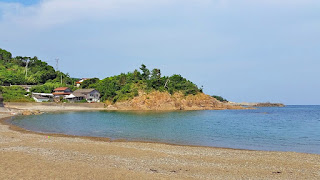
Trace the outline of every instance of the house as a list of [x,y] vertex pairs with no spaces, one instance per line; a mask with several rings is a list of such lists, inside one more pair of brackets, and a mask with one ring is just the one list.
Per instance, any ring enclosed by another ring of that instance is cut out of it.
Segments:
[[53,99],[54,95],[50,93],[32,93],[32,98],[37,102],[46,102],[53,101]]
[[80,79],[80,80],[76,82],[76,87],[80,88],[78,87],[80,87],[82,82],[86,80],[89,80],[91,78],[84,78]]
[[71,88],[65,87],[61,87],[54,89],[52,94],[56,97],[63,97],[71,94],[73,92],[69,89]]
[[69,100],[71,102],[78,102],[82,100],[86,100],[88,102],[100,102],[100,94],[97,90],[93,89],[79,89],[75,91],[70,95],[66,96],[65,99]]

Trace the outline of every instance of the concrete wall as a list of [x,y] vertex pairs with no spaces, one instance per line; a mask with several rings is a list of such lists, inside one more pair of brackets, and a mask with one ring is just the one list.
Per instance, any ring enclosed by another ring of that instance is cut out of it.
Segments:
[[5,102],[4,105],[6,107],[18,107],[16,108],[23,107],[41,106],[46,107],[71,107],[88,108],[103,108],[105,107],[104,103],[64,103],[46,102],[10,102]]

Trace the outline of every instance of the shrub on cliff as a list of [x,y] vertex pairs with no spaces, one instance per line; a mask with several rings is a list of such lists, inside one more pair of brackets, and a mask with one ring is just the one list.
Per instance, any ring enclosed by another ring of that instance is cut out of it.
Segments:
[[220,96],[214,95],[211,96],[221,102],[227,102],[229,101]]

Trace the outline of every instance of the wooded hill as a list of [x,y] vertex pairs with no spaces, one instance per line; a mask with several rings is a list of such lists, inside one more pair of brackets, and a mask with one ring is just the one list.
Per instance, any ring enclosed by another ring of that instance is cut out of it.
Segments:
[[[182,93],[186,96],[190,94],[196,94],[202,92],[202,88],[198,88],[195,84],[179,75],[165,76],[161,76],[161,70],[156,68],[151,70],[149,70],[143,63],[140,68],[130,72],[106,78],[101,80],[97,78],[86,80],[81,84],[80,88],[96,88],[100,93],[102,102],[106,100],[114,103],[118,101],[125,101],[139,95],[139,91],[149,92],[156,91],[164,92],[166,91],[173,95],[176,91]],[[23,56],[12,57],[12,54],[6,50],[0,49],[0,84],[6,84],[19,85],[23,84],[36,85],[30,90],[33,92],[51,93],[54,88],[61,86],[67,86],[73,90],[77,89],[74,85],[76,78],[72,78],[68,75],[56,70],[51,66],[35,57],[21,57]],[[9,87],[1,90],[3,91],[5,101],[32,101],[30,97],[23,98],[26,93],[18,87]],[[61,75],[63,81],[61,82]],[[14,97],[20,97],[17,99]]]
[[83,88],[94,88],[98,90],[101,94],[101,101],[108,100],[114,102],[128,100],[138,95],[139,90],[146,91],[144,92],[158,91],[162,92],[166,91],[173,95],[176,92],[181,92],[185,95],[193,94],[194,95],[202,91],[202,89],[197,87],[195,84],[179,75],[165,76],[161,76],[161,69],[154,69],[150,71],[143,63],[139,70],[134,70],[133,72],[123,73],[119,75],[110,77],[100,80],[96,78],[84,81],[81,86]]
[[72,84],[72,80],[67,73],[65,74],[59,71],[55,71],[53,67],[42,61],[37,58],[36,56],[32,57],[24,57],[20,56],[12,57],[12,54],[6,50],[0,49],[0,84],[9,84],[16,85],[27,84],[32,85],[43,84],[49,82],[56,83],[60,83],[60,78],[62,74],[64,84]]

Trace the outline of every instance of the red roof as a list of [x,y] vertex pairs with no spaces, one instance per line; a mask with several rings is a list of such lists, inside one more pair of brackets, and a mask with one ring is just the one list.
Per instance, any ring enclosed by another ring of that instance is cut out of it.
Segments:
[[56,91],[64,91],[69,88],[67,87],[60,87],[53,90]]

